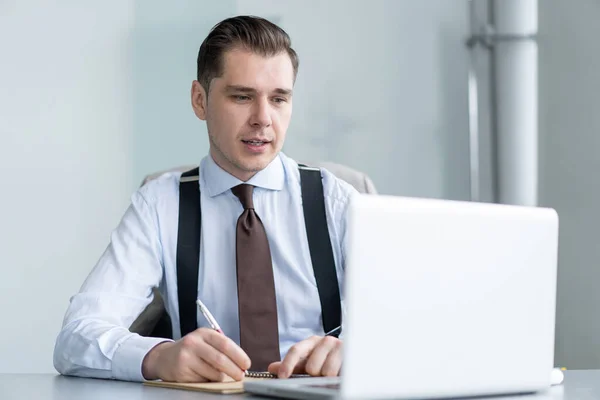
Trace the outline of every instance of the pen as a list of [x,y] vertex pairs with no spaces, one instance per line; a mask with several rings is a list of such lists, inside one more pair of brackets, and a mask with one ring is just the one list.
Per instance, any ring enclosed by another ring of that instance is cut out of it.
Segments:
[[326,333],[325,336],[332,336],[338,338],[341,333],[342,326],[339,326],[335,328]]
[[197,299],[196,302],[200,309],[202,313],[209,323],[213,329],[219,332],[219,333],[223,334],[223,332],[219,325],[208,309],[201,301],[201,300]]
[[[197,299],[196,302],[202,313],[207,320],[211,326],[212,329],[224,335],[224,333],[220,327],[216,320],[212,315],[206,306],[202,303],[200,299]],[[247,370],[245,370],[244,373],[247,377],[249,373]]]

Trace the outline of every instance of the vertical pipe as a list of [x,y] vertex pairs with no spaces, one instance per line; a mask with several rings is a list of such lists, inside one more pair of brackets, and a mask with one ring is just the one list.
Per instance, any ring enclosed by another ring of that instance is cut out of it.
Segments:
[[[479,121],[478,102],[479,104],[477,78],[475,68],[475,49],[471,48],[469,51],[468,90],[469,136],[469,149],[470,181],[470,197],[471,201],[480,201],[480,161],[479,156],[480,152],[479,145]],[[475,1],[469,0],[469,6],[470,22],[472,35],[477,34],[477,25],[475,7]]]
[[[503,203],[536,206],[538,199],[538,67],[537,43],[533,40],[515,40],[499,40],[494,45],[494,63],[496,83],[497,142],[498,178],[498,202]],[[537,0],[495,0],[494,5],[494,25],[496,34],[518,37],[525,35],[535,35],[538,29]]]

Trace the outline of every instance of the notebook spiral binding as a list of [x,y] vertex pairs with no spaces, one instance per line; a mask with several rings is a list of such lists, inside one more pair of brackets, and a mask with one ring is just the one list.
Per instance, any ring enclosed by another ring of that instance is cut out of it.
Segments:
[[268,372],[262,372],[248,371],[245,373],[245,377],[258,378],[277,378],[277,376]]

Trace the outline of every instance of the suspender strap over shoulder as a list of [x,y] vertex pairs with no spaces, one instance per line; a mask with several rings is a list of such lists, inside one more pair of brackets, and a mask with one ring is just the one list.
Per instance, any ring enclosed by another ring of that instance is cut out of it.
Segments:
[[201,217],[199,175],[199,167],[181,174],[180,186],[177,248],[176,259],[179,312],[181,337],[197,329],[197,308],[196,301],[198,282],[201,230]]
[[308,243],[322,309],[322,316],[324,331],[328,332],[341,325],[341,305],[340,294],[334,259],[327,222],[321,171],[317,169],[300,166],[302,199]]

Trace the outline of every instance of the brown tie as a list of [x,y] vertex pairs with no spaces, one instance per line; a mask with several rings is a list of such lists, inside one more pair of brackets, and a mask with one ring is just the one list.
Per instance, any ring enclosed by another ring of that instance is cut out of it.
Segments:
[[268,241],[264,227],[259,217],[255,212],[252,199],[253,185],[243,184],[232,188],[232,193],[238,197],[244,209],[237,222],[236,242],[237,277],[240,331],[240,344],[251,360],[251,371],[266,371],[269,364],[280,359],[277,311],[272,263]]

